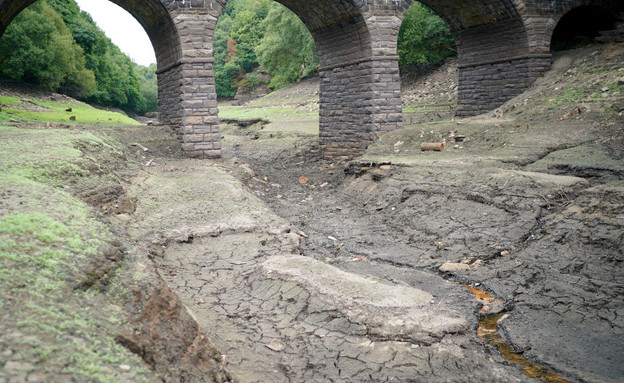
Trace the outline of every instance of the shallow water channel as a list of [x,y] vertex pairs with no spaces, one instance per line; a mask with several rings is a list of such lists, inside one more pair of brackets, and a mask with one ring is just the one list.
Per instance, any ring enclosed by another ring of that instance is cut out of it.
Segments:
[[505,342],[497,330],[498,324],[510,314],[503,312],[492,314],[486,314],[487,308],[496,298],[492,295],[483,290],[473,286],[466,284],[464,286],[473,294],[473,298],[484,304],[479,313],[483,314],[479,321],[477,332],[478,337],[483,340],[488,344],[496,347],[506,359],[523,367],[522,372],[526,375],[546,383],[572,383],[553,371],[530,361],[524,358],[521,353],[516,352],[512,346]]

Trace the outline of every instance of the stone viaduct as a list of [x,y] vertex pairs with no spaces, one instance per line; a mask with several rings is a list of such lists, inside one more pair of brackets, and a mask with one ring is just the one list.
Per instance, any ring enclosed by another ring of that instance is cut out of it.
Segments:
[[[316,42],[320,59],[320,144],[327,156],[352,155],[359,153],[382,132],[396,129],[402,125],[402,116],[398,59],[396,51],[398,31],[404,14],[414,0],[277,0],[298,15],[311,32]],[[565,13],[580,6],[599,6],[610,12],[622,12],[624,5],[623,0],[421,0],[445,20],[453,34],[458,48],[459,64],[458,116],[476,115],[493,109],[522,92],[551,65],[550,41],[555,27]],[[221,156],[218,112],[213,68],[212,41],[217,20],[227,0],[111,0],[133,15],[145,29],[151,40],[157,56],[160,112],[162,121],[177,127],[184,151],[189,157],[212,158]],[[35,0],[0,0],[0,36],[14,17]]]

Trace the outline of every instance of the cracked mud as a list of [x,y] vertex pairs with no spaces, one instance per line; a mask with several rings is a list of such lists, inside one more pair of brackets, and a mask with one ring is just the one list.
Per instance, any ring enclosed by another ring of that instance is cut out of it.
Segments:
[[[137,201],[135,215],[119,216],[132,238],[149,252],[164,279],[176,291],[221,353],[228,370],[241,382],[535,382],[476,335],[479,321],[485,313],[502,313],[497,332],[519,354],[576,382],[621,382],[624,375],[623,235],[624,229],[624,127],[620,119],[605,119],[597,105],[581,119],[560,121],[542,114],[539,87],[525,101],[513,100],[501,109],[515,118],[498,120],[483,118],[425,126],[416,125],[383,135],[358,161],[323,161],[314,136],[290,131],[273,136],[288,123],[280,120],[264,125],[224,127],[224,150],[230,156],[217,162],[162,159],[136,179],[128,193]],[[468,137],[462,148],[438,153],[420,153],[415,143],[430,138],[452,138],[455,133]],[[461,284],[477,285],[497,298],[485,307]],[[531,115],[519,113],[515,103],[532,106]],[[589,56],[580,52],[577,59]]]
[[[473,337],[474,318],[469,304],[459,311],[444,301],[452,294],[459,301],[463,289],[436,276],[426,275],[433,292],[373,277],[345,271],[324,262],[300,254],[302,237],[263,203],[219,167],[196,163],[190,169],[172,172],[176,165],[163,166],[144,176],[131,192],[140,196],[134,218],[128,225],[130,234],[145,241],[163,276],[195,315],[224,358],[233,375],[242,382],[409,381],[476,381],[494,378],[500,380],[529,381],[514,368],[497,363]],[[171,212],[178,196],[193,194],[184,216]],[[229,196],[227,202],[206,197],[215,194]]]

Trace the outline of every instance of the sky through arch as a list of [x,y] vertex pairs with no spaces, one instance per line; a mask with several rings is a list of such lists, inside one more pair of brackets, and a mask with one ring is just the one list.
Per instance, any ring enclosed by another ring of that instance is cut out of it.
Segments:
[[108,0],[76,0],[80,9],[89,13],[96,23],[112,41],[116,45],[135,62],[141,65],[148,66],[156,61],[153,47],[146,32],[138,22],[126,11],[122,8]]

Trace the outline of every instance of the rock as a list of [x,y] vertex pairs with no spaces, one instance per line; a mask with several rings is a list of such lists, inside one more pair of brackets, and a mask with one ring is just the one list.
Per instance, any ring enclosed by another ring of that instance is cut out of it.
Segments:
[[70,116],[70,121],[76,121],[76,116]]
[[491,315],[498,314],[504,311],[505,307],[504,308],[504,303],[502,300],[498,299],[493,299],[488,302],[484,304],[480,311],[482,313],[487,315]]
[[4,370],[9,371],[7,372],[13,373],[26,372],[33,369],[33,365],[29,363],[13,361],[9,361],[4,365]]
[[49,377],[43,372],[35,372],[28,375],[26,381],[34,383],[45,382],[49,381]]
[[273,351],[277,352],[281,352],[285,350],[286,348],[286,344],[282,341],[279,339],[273,339],[270,343],[265,345],[268,348]]
[[72,112],[74,110],[71,108],[72,107],[68,108],[64,111],[68,112]]
[[624,77],[619,77],[617,81],[618,81],[618,85],[624,85]]
[[466,264],[460,263],[447,262],[440,266],[439,271],[446,272],[467,271],[471,269],[470,265]]
[[178,243],[191,243],[193,239],[193,233],[189,232],[184,232],[186,233],[181,233],[181,234],[173,238],[174,241]]

